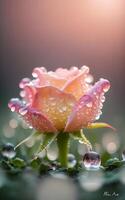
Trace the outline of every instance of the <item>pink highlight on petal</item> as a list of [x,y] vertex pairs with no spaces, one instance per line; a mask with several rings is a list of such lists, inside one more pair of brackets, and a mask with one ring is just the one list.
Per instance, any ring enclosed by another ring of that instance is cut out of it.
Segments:
[[68,93],[70,93],[76,97],[76,99],[78,99],[85,94],[90,87],[91,87],[90,84],[89,85],[86,81],[87,76],[88,78],[89,72],[89,68],[85,66],[84,66],[77,76],[73,77],[67,81],[67,82],[64,86],[62,90]]
[[31,84],[27,84],[29,85],[26,85],[23,91],[25,92],[25,96],[23,97],[25,101],[26,99],[26,103],[27,101],[28,105],[32,105],[32,103],[33,103],[36,92],[36,88]]
[[48,71],[43,70],[43,66],[42,68],[35,68],[33,71],[32,75],[36,78],[37,78],[38,82],[38,87],[46,86],[51,85],[55,87],[59,88],[63,87],[64,83],[65,85],[66,79],[62,78],[58,76],[57,75],[55,72],[51,71],[47,72]]
[[19,112],[19,109],[25,106],[23,104],[18,98],[13,98],[9,101],[8,106],[11,110],[13,112]]
[[54,126],[52,122],[44,115],[42,113],[35,110],[29,107],[28,107],[22,103],[19,99],[11,99],[8,105],[9,108],[13,111],[17,112],[29,125],[30,126],[31,126],[35,129],[42,132],[55,132],[53,133],[57,132],[57,130]]
[[29,108],[27,112],[27,113],[24,118],[26,122],[30,125],[35,129],[41,132],[48,132],[46,133],[50,132],[55,133],[59,132],[57,130],[54,126],[52,122],[43,114],[42,113],[35,110]]
[[108,91],[110,87],[110,84],[108,80],[104,79],[100,79],[87,93],[86,95],[82,96],[78,102],[75,105],[70,116],[69,116],[65,129],[65,131],[75,131],[80,129],[84,127],[86,127],[94,121],[98,119],[101,113],[101,110],[103,106],[102,102],[104,101],[104,93]]
[[76,102],[75,97],[73,97],[73,95],[66,93],[54,87],[50,86],[45,86],[47,87],[42,87],[37,89],[37,93],[34,99],[34,102],[32,107],[40,112],[44,113],[49,119],[51,119],[55,127],[59,130],[63,130],[64,128],[69,115],[70,115],[72,109]]
[[65,68],[60,68],[62,67],[58,68],[57,68],[55,72],[56,76],[64,79],[67,80],[67,79],[69,75],[69,70]]
[[72,66],[72,68],[71,66],[69,70],[65,68],[57,68],[57,70],[55,72],[58,77],[63,78],[67,80],[68,80],[78,75],[80,72],[79,68],[78,68],[74,66]]

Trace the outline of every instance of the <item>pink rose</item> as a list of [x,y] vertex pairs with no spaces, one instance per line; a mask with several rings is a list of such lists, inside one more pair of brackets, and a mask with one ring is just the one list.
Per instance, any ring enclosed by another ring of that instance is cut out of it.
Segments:
[[26,122],[35,129],[42,132],[73,132],[81,129],[85,127],[89,127],[95,120],[99,119],[103,105],[104,99],[105,101],[104,93],[108,91],[110,87],[109,81],[105,79],[101,79],[92,86],[92,77],[89,73],[89,67],[84,66],[79,69],[75,67],[70,68],[69,70],[64,68],[59,68],[55,71],[48,71],[43,67],[35,68],[32,74],[34,78],[33,80],[26,78],[23,79],[20,84],[20,88],[22,89],[21,93],[22,100],[16,99],[11,99],[9,103],[9,108],[22,116]]

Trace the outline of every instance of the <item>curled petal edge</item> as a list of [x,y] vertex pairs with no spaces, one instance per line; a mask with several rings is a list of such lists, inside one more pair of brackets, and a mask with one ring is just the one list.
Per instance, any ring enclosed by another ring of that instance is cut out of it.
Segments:
[[38,131],[43,132],[51,132],[56,133],[58,132],[56,128],[54,126],[52,122],[43,114],[41,113],[43,112],[38,112],[38,111],[33,109],[29,107],[24,105],[19,99],[11,99],[8,105],[8,106],[12,111],[16,112],[30,125],[35,129]]

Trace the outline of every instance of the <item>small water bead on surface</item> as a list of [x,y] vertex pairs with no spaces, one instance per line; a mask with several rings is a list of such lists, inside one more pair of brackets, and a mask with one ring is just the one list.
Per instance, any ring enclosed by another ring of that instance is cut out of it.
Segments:
[[12,112],[15,112],[15,106],[12,106],[11,109]]
[[33,72],[32,75],[35,79],[36,78],[38,77],[37,73]]
[[99,169],[99,168],[101,164],[101,160],[100,156],[97,152],[91,151],[87,153],[86,153],[83,158],[83,163],[86,169]]
[[16,155],[16,153],[14,149],[14,145],[9,143],[8,143],[4,145],[1,152],[2,156],[10,159],[14,158]]
[[90,74],[85,78],[85,82],[89,84],[93,82],[94,80],[93,76]]
[[25,85],[29,83],[30,81],[30,79],[28,78],[24,78],[24,80],[23,78],[19,84],[19,86],[22,90],[25,86]]
[[101,102],[105,102],[105,96],[102,96],[101,98]]
[[64,106],[61,108],[64,113],[67,109],[67,108],[68,107]]
[[30,125],[29,124],[29,129],[33,129],[34,128]]
[[20,93],[20,95],[22,98],[25,97],[26,94],[25,91],[22,90]]
[[27,109],[25,108],[21,108],[20,110],[19,108],[19,113],[23,116],[27,113]]
[[101,115],[97,115],[96,118],[96,120],[99,120],[100,116]]
[[13,98],[9,101],[8,106],[11,110],[13,113],[16,109],[17,110],[21,107],[22,103],[18,98]]
[[85,105],[89,108],[91,108],[93,104],[91,103],[93,102],[90,102]]
[[47,69],[44,67],[40,67],[40,70],[45,73],[47,73]]
[[110,89],[110,85],[108,85],[102,89],[104,90],[102,91],[106,92]]
[[72,154],[68,154],[68,166],[69,168],[73,168],[76,164],[77,162],[74,155]]

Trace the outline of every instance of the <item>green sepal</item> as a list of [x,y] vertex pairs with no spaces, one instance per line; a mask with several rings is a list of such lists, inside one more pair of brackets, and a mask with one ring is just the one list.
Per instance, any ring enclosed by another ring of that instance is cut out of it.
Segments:
[[80,131],[74,132],[70,134],[72,138],[73,137],[75,140],[79,140],[80,142],[85,144],[86,146],[87,144],[88,149],[91,150],[92,150],[92,146],[90,142],[86,137],[84,134],[82,128]]
[[96,123],[92,123],[89,125],[87,125],[89,126],[85,128],[90,129],[106,128],[110,128],[114,131],[116,131],[116,129],[109,124],[107,123],[102,122],[98,122]]

